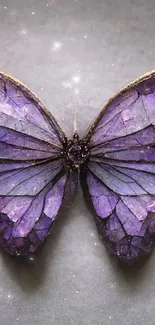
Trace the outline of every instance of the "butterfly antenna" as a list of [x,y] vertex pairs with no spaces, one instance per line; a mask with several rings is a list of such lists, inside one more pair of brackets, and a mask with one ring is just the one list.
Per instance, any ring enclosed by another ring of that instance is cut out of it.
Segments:
[[74,139],[78,139],[79,138],[77,130],[77,114],[78,113],[74,112],[74,123],[73,136]]
[[78,113],[74,112],[74,134],[77,133],[77,114]]
[[77,132],[77,115],[75,111],[74,114],[74,121],[73,134],[76,134]]

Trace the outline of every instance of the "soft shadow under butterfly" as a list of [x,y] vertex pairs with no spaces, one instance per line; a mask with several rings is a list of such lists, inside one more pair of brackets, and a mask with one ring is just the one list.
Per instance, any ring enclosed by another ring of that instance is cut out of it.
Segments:
[[78,132],[73,133],[73,139],[69,141],[51,114],[47,112],[42,104],[23,84],[4,74],[0,73],[0,245],[11,255],[25,255],[36,251],[39,246],[46,238],[57,216],[65,195],[67,184],[70,184],[71,192],[76,191],[79,175],[82,181],[84,194],[89,194],[90,201],[94,209],[96,222],[99,233],[111,251],[123,261],[130,262],[152,251],[155,240],[155,72],[151,72],[130,84],[111,99],[101,112],[83,139],[79,139]]

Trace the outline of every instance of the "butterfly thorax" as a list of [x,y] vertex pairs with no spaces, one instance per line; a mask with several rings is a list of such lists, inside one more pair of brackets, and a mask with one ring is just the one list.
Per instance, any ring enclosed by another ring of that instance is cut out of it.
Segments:
[[66,142],[65,151],[64,149],[65,162],[64,160],[65,165],[73,169],[78,168],[86,162],[90,155],[89,144],[88,140],[83,139],[79,139],[79,136],[76,131],[73,136],[73,139],[69,140],[67,138]]

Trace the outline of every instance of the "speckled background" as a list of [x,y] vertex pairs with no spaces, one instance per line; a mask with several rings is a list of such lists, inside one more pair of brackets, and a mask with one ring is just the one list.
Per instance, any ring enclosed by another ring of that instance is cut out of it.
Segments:
[[[78,129],[82,135],[106,102],[114,93],[127,83],[144,73],[155,68],[155,0],[14,0],[0,0],[0,69],[18,78],[31,88],[52,112],[68,135],[72,133],[74,112],[77,112]],[[25,325],[69,325],[73,324],[100,325],[106,324],[123,325],[136,325],[143,324],[154,325],[155,307],[155,251],[145,264],[128,270],[109,255],[104,247],[100,242],[92,215],[85,203],[80,188],[76,200],[69,211],[63,213],[53,229],[51,236],[44,248],[37,256],[34,265],[29,265],[20,263],[1,252],[0,257],[0,325],[20,324]]]

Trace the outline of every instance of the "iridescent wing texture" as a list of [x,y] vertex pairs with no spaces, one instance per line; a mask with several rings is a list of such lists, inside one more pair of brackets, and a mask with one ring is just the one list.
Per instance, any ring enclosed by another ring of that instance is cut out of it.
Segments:
[[150,253],[154,244],[155,224],[155,73],[153,72],[134,82],[125,88],[109,102],[100,114],[96,121],[89,131],[86,138],[90,138],[90,144],[91,154],[90,159],[85,177],[91,201],[96,213],[96,221],[99,232],[113,253],[117,255],[123,261],[130,262],[145,254]]
[[64,134],[53,117],[46,112],[43,106],[40,102],[25,86],[4,74],[0,74],[0,245],[9,253],[13,255],[25,255],[36,250],[39,245],[43,242],[49,232],[51,226],[57,215],[63,200],[64,192],[68,177],[69,177],[63,166],[61,154],[65,138]]

